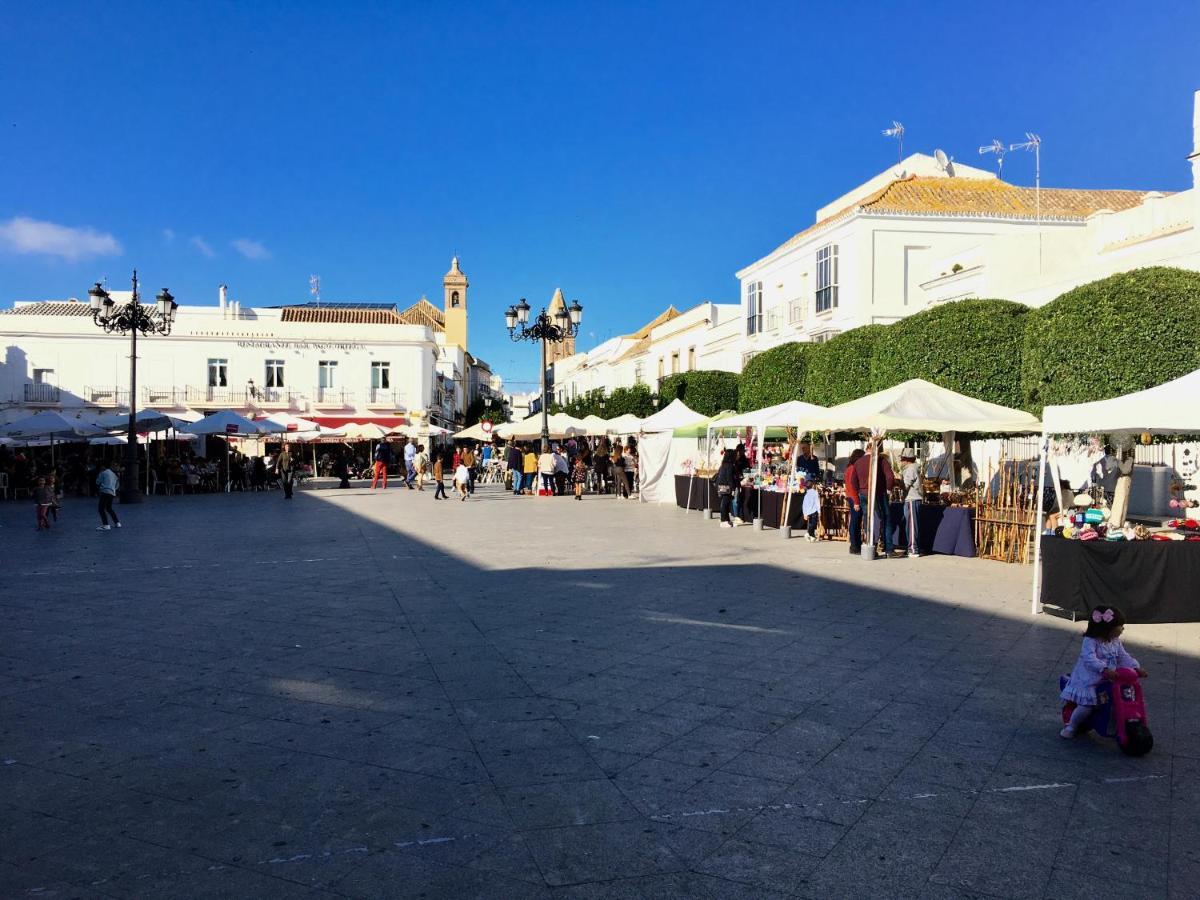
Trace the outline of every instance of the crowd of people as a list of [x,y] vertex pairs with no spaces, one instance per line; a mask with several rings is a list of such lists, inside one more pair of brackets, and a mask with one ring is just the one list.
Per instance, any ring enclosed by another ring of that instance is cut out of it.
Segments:
[[512,441],[505,450],[505,481],[515,495],[565,496],[569,493],[580,501],[585,493],[614,494],[619,498],[628,499],[636,492],[639,466],[636,439],[631,437],[624,445],[621,440],[610,441],[606,436],[593,440],[573,439],[553,444],[543,451],[538,443],[520,444]]

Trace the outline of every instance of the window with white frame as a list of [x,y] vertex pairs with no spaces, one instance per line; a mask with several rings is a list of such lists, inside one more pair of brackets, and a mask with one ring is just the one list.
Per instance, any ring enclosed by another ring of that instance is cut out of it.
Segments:
[[679,371],[680,354],[678,350],[671,353],[671,374],[677,374]]
[[788,308],[788,319],[789,325],[798,325],[802,324],[805,318],[805,300],[800,298],[789,301]]
[[322,389],[327,389],[335,387],[336,381],[337,361],[331,360],[319,360],[319,378],[318,387]]
[[276,359],[269,359],[265,361],[265,386],[268,388],[281,388],[285,386],[284,377],[284,360]]
[[640,384],[644,383],[645,377],[645,373],[644,371],[645,365],[644,361],[637,361],[635,364],[634,375],[636,384]]
[[834,243],[818,249],[816,256],[816,275],[815,308],[818,314],[830,311],[838,306],[838,246]]
[[693,346],[688,349],[687,364],[687,371],[696,371],[696,348]]
[[748,282],[745,289],[746,299],[746,309],[747,335],[759,334],[763,329],[762,302],[762,281]]
[[384,361],[372,361],[371,366],[371,388],[376,390],[383,389],[385,390],[390,388],[390,362]]
[[227,377],[228,359],[209,358],[208,363],[208,380],[207,382],[209,387],[228,387]]
[[660,384],[665,375],[665,359],[661,357],[658,360],[658,381]]

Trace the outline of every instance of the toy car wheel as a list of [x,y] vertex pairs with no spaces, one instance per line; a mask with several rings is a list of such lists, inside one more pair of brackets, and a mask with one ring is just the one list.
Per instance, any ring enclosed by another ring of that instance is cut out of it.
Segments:
[[1151,733],[1143,722],[1131,722],[1126,725],[1126,742],[1120,746],[1125,755],[1140,756],[1147,754],[1153,748],[1153,738]]

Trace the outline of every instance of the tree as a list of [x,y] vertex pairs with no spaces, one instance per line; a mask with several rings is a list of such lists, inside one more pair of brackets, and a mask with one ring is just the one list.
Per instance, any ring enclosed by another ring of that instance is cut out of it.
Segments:
[[976,398],[1014,408],[1023,408],[1020,380],[1021,364],[1028,307],[1010,301],[994,299],[966,299],[935,306],[887,326],[875,340],[872,357],[870,390],[878,391],[913,378],[920,378]]
[[659,407],[663,408],[676,399],[680,399],[693,410],[709,417],[723,410],[737,409],[739,380],[738,373],[712,370],[700,370],[670,375],[662,380],[659,391]]
[[1200,367],[1200,273],[1169,267],[1149,267],[1115,275],[1069,290],[1043,307],[1030,312],[1025,328],[1021,385],[1026,408],[1038,415],[1045,405],[1078,403],[1104,399],[1153,387]]
[[874,324],[855,328],[838,335],[825,343],[813,345],[809,355],[803,400],[823,406],[832,406],[858,398],[871,391],[872,380],[871,369],[873,352],[877,342],[882,340],[891,326]]
[[789,342],[767,350],[753,357],[744,367],[739,384],[738,407],[739,411],[749,411],[793,400],[804,399],[805,381],[810,353],[815,345],[807,343]]
[[603,416],[610,419],[622,415],[631,413],[641,418],[647,417],[656,410],[650,389],[646,384],[637,384],[631,387],[614,389],[607,399]]

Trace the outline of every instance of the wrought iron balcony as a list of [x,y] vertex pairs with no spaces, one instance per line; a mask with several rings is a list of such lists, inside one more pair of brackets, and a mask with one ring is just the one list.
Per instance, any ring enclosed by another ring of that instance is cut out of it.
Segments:
[[42,383],[24,384],[24,403],[31,405],[57,405],[60,401],[60,389],[57,385]]

